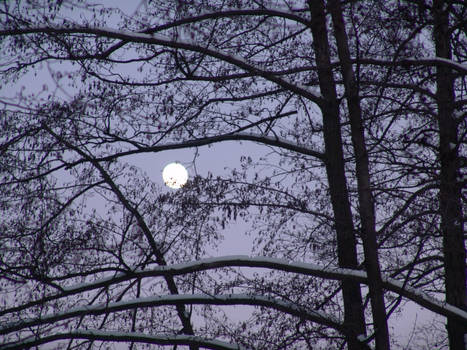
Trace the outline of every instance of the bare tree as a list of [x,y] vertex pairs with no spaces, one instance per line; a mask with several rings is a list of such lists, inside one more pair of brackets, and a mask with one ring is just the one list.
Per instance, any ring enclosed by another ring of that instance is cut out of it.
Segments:
[[[462,197],[466,126],[464,116],[466,63],[465,8],[457,1],[416,1],[394,2],[318,0],[302,1],[143,1],[130,17],[118,8],[78,1],[28,2],[18,0],[0,4],[1,70],[4,92],[0,99],[2,110],[1,154],[0,319],[1,349],[22,349],[53,342],[60,348],[91,348],[101,343],[126,343],[131,349],[149,345],[219,349],[313,349],[317,348],[384,349],[397,346],[397,335],[391,334],[387,322],[405,298],[446,318],[450,349],[464,349],[467,317],[465,294],[466,273]],[[143,154],[149,157],[168,150],[200,147],[226,141],[254,142],[270,152],[261,159],[250,153],[241,158],[241,166],[223,177],[194,177],[179,191],[167,193],[126,159]],[[205,259],[208,251],[220,243],[222,229],[240,217],[248,222],[255,241],[254,257],[237,256]],[[47,71],[50,76],[40,91],[12,90],[24,80]],[[249,315],[237,322],[222,311],[225,305],[249,305]],[[245,273],[254,267],[266,272]]]
[[[464,115],[455,113],[456,107],[455,81],[456,73],[449,67],[438,66],[436,73],[436,88],[437,116],[439,132],[439,146],[438,155],[440,164],[439,181],[439,206],[441,218],[441,229],[443,237],[443,249],[446,295],[446,302],[465,309],[467,303],[466,278],[466,271],[457,267],[466,265],[465,237],[462,226],[463,220],[460,171],[460,162],[459,151],[464,148],[459,144],[466,132],[460,128]],[[451,12],[457,13],[461,11],[465,13],[465,9],[458,8],[457,4],[446,1],[434,1],[433,6],[433,36],[435,44],[436,56],[448,60],[452,60],[452,37],[456,25],[452,25]],[[449,318],[447,326],[450,346],[453,350],[465,348],[467,341],[464,336],[467,332],[467,326]],[[463,44],[465,45],[467,37],[463,36]],[[463,34],[467,33],[463,24]],[[461,129],[464,135],[460,134]]]

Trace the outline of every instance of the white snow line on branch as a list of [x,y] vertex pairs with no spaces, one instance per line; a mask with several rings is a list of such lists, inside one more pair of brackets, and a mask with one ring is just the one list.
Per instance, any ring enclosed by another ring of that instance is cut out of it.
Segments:
[[0,37],[11,35],[22,35],[38,33],[51,34],[90,34],[118,39],[128,42],[138,42],[148,44],[152,44],[181,49],[202,53],[233,65],[246,71],[261,77],[310,100],[318,105],[322,105],[324,101],[321,96],[308,89],[304,89],[291,82],[277,76],[240,58],[235,58],[232,54],[216,50],[206,47],[191,40],[183,40],[172,38],[159,34],[148,34],[124,30],[120,30],[104,27],[51,27],[42,27],[0,30]]
[[402,282],[394,279],[382,276],[383,283],[383,287],[388,290],[392,291],[403,296],[428,309],[438,314],[443,315],[447,317],[455,317],[462,320],[467,323],[467,312],[457,307],[447,303],[448,302],[443,302],[432,297],[422,291],[416,289],[409,286],[404,286]]
[[201,294],[180,294],[178,295],[167,295],[139,298],[123,301],[111,303],[94,305],[85,305],[77,307],[61,312],[49,314],[34,318],[24,319],[7,324],[0,328],[0,334],[6,334],[34,326],[48,324],[76,317],[80,317],[88,315],[99,315],[138,308],[185,304],[208,305],[242,305],[261,306],[270,308],[298,317],[333,328],[345,334],[346,330],[341,321],[333,316],[317,311],[310,310],[308,307],[303,307],[294,303],[276,298],[259,295],[239,294],[215,295],[213,296]]
[[65,292],[78,292],[101,287],[113,283],[118,283],[128,279],[150,277],[162,276],[166,274],[177,275],[188,273],[225,267],[252,267],[275,268],[283,271],[309,275],[337,280],[341,280],[344,277],[351,276],[355,279],[363,283],[367,277],[364,271],[333,267],[325,267],[315,264],[299,262],[290,262],[284,259],[280,259],[267,257],[251,257],[244,255],[231,255],[197,260],[184,263],[155,267],[150,269],[137,269],[128,273],[121,273],[100,279],[93,282],[79,284],[63,288]]
[[10,350],[23,349],[26,347],[31,347],[59,340],[72,339],[82,339],[121,342],[134,342],[150,344],[165,345],[196,345],[204,348],[216,350],[246,350],[248,349],[240,345],[225,342],[218,340],[212,340],[197,336],[182,335],[162,334],[150,335],[137,332],[118,332],[95,330],[79,330],[66,333],[59,333],[41,337],[22,340],[10,344],[0,345],[0,350]]
[[[314,264],[299,262],[289,262],[285,260],[266,257],[250,257],[241,255],[203,259],[196,261],[157,267],[145,270],[136,270],[131,272],[118,274],[84,284],[80,284],[64,288],[64,292],[46,297],[30,303],[28,307],[70,295],[98,288],[106,287],[112,284],[119,283],[136,278],[155,277],[169,275],[177,275],[226,267],[242,267],[265,268],[336,280],[341,280],[348,278],[366,284],[368,279],[365,271],[333,267],[325,267]],[[459,308],[433,298],[425,293],[403,285],[398,281],[394,279],[383,277],[383,287],[387,290],[403,296],[436,313],[448,317],[453,316],[467,322],[467,312]],[[19,311],[26,308],[20,306],[4,310],[3,314]]]
[[[299,262],[289,262],[285,260],[266,257],[253,257],[241,256],[229,256],[205,259],[186,263],[167,266],[163,266],[147,271],[134,271],[139,276],[154,276],[154,273],[164,274],[163,272],[180,274],[223,267],[235,266],[269,268],[283,271],[296,273],[337,280],[341,280],[345,278],[349,278],[367,284],[367,276],[365,271],[348,269],[335,267],[326,267],[314,264]],[[438,314],[446,316],[454,316],[467,322],[467,312],[459,308],[436,299],[418,290],[405,286],[404,289],[400,282],[394,279],[383,277],[384,289],[397,293]]]

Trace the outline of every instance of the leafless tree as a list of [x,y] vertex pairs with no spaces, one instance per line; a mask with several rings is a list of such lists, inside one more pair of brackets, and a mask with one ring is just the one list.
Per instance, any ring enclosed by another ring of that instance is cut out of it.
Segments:
[[[131,349],[148,346],[223,349],[386,349],[397,347],[397,335],[391,333],[387,322],[395,312],[403,312],[401,300],[409,300],[447,319],[446,347],[464,350],[467,319],[464,211],[466,123],[465,119],[467,59],[466,9],[460,1],[365,1],[307,0],[143,1],[130,16],[117,7],[71,0],[54,2],[17,0],[0,3],[1,144],[0,299],[0,349],[21,349],[51,343],[60,348],[87,348],[124,343]],[[196,148],[226,141],[253,142],[269,151],[265,156],[243,155],[240,166],[224,177],[194,176],[182,189],[168,193],[127,160],[144,153],[149,158],[167,150]],[[253,257],[242,256],[206,258],[208,250],[221,242],[223,227],[245,219],[254,238]],[[234,321],[222,305],[249,305],[249,313],[242,321]],[[41,79],[45,71],[51,77],[38,89],[18,88],[25,80]],[[258,267],[264,272],[245,273]]]

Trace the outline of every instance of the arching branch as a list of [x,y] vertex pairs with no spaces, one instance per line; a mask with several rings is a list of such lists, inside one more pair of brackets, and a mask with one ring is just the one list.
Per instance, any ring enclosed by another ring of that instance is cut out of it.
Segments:
[[82,339],[97,341],[124,342],[131,342],[147,344],[164,345],[185,345],[205,348],[215,350],[246,350],[246,348],[239,345],[229,343],[217,340],[210,340],[202,337],[182,335],[167,335],[163,334],[157,335],[150,335],[142,333],[132,332],[116,332],[96,330],[78,330],[65,333],[59,333],[38,338],[30,338],[10,344],[0,345],[0,350],[18,350],[53,342],[59,340]]

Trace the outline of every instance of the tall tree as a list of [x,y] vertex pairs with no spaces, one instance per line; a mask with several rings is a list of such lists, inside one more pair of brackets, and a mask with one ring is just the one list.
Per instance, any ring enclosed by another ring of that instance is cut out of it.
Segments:
[[[320,107],[323,118],[323,135],[326,152],[326,170],[336,226],[338,259],[341,267],[356,269],[358,265],[356,240],[346,180],[340,121],[339,104],[332,70],[324,1],[308,1],[311,14],[311,29],[313,37],[313,44],[316,61],[320,90],[324,99]],[[357,334],[365,334],[365,327],[360,287],[353,281],[343,281],[343,296],[347,322],[354,325]],[[358,348],[358,344],[353,344],[349,339],[349,349]]]
[[358,87],[352,65],[345,22],[343,17],[342,8],[339,1],[330,0],[328,4],[331,15],[341,68],[341,72],[344,85],[351,129],[351,137],[354,150],[358,193],[359,211],[361,223],[361,231],[366,270],[369,277],[369,287],[375,332],[376,347],[380,349],[390,349],[389,336],[386,318],[386,313],[379,260],[376,233],[372,185],[370,179],[369,160],[365,138],[362,113],[360,103]]
[[[0,349],[20,349],[58,341],[60,347],[92,348],[97,342],[126,343],[133,349],[149,344],[187,348],[236,349],[388,348],[398,340],[386,324],[405,298],[447,318],[450,348],[462,347],[467,315],[465,308],[465,259],[460,171],[465,141],[465,121],[458,115],[465,103],[465,10],[455,2],[302,1],[145,1],[129,16],[118,8],[76,1],[31,2],[19,1],[2,2],[0,16],[2,94],[0,242]],[[166,192],[132,163],[133,157],[153,157],[166,150],[196,148],[225,141],[254,142],[269,152],[260,159],[253,153],[242,157],[240,166],[224,177],[194,177],[181,190]],[[242,256],[207,258],[221,241],[222,229],[240,218],[246,221],[254,238],[253,257]],[[247,316],[238,322],[222,311],[225,305],[248,305]],[[35,73],[42,77],[38,88],[19,88],[25,79],[31,85]],[[433,32],[433,40],[424,48],[427,30]],[[448,305],[437,300],[445,292]],[[246,274],[251,267],[263,270]]]
[[[440,169],[439,176],[440,188],[439,193],[440,201],[441,229],[443,237],[443,250],[445,277],[446,302],[464,309],[467,309],[466,269],[462,270],[458,266],[466,266],[465,238],[461,222],[463,217],[461,197],[460,166],[459,148],[460,150],[459,126],[462,121],[455,115],[455,94],[454,90],[455,74],[451,68],[439,65],[436,72],[436,85],[437,115],[439,134],[439,155]],[[448,60],[452,60],[451,45],[452,28],[450,24],[450,7],[456,6],[448,1],[433,1],[433,34],[435,45],[436,56]],[[464,324],[453,319],[448,319],[447,325],[450,349],[465,349],[467,328]]]

